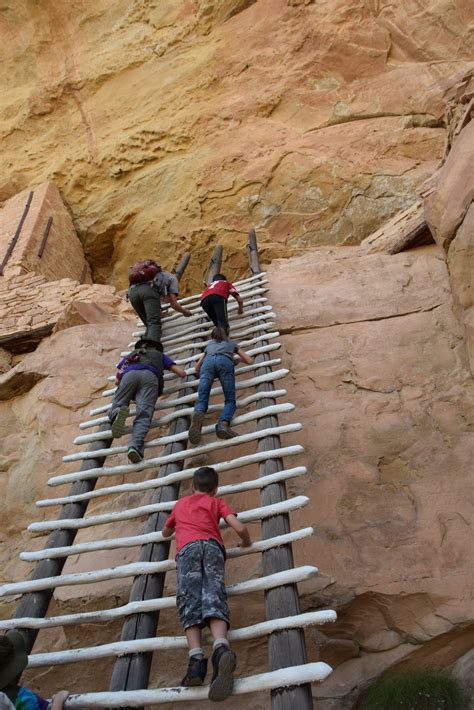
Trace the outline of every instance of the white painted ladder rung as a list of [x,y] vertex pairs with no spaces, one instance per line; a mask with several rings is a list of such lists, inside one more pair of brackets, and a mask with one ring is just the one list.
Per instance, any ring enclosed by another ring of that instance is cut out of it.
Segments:
[[[150,428],[156,428],[170,423],[174,420],[181,417],[193,415],[194,407],[183,407],[160,417],[157,419],[153,419]],[[73,443],[79,445],[105,439],[113,438],[110,430],[101,431],[79,436],[74,439]],[[249,405],[269,397],[267,392],[256,392],[246,397],[236,401],[236,410],[244,409]],[[218,412],[223,409],[224,403],[210,404],[208,408],[208,413]],[[272,390],[272,400],[287,395],[287,391],[283,389]],[[103,417],[103,423],[109,423],[107,417]],[[159,402],[155,410],[160,410]],[[95,425],[97,420],[92,420]],[[130,426],[129,431],[132,430]]]
[[[60,529],[82,529],[95,526],[139,518],[159,512],[171,511],[176,501],[166,501],[128,509],[127,510],[69,519],[65,518],[31,523],[27,528],[30,533],[42,533]],[[239,512],[239,520],[243,522],[252,522],[270,517],[281,513],[285,513],[305,506],[309,500],[306,496],[297,496],[281,502],[248,510]]]
[[[185,635],[174,637],[160,637],[114,642],[93,647],[77,648],[55,652],[33,654],[28,657],[28,667],[33,668],[96,660],[100,658],[129,654],[162,651],[180,648],[185,648],[187,644]],[[229,631],[229,638],[230,642],[246,641],[265,636],[276,631],[310,627],[336,621],[336,612],[330,610],[309,612],[262,622]]]
[[[214,325],[211,321],[203,323],[202,319],[205,314],[203,310],[202,313],[186,319],[184,327],[177,328],[175,332],[180,334],[175,336],[174,331],[167,335],[163,335],[161,341],[166,351],[166,344],[173,342],[182,342],[188,340],[191,335],[201,338],[206,333],[211,331]],[[245,325],[251,324],[255,320],[260,320],[256,317],[264,314],[268,314],[272,312],[272,307],[269,305],[259,305],[246,310],[243,314],[239,314],[234,310],[229,309],[228,314],[229,324],[234,324],[241,328]],[[142,330],[132,332],[132,336],[135,340],[132,342],[132,346],[137,338],[143,337],[145,331],[142,327]],[[259,303],[261,301],[257,300],[255,302]]]
[[[173,377],[174,383],[164,389],[162,396],[173,394],[184,389],[193,388],[198,388],[199,384],[199,377],[196,376],[194,368],[186,372],[186,374],[194,376],[194,380],[190,381],[184,381],[176,376]],[[244,365],[235,369],[235,378],[261,368],[263,366],[259,363],[253,363],[248,365]],[[281,358],[275,358],[265,362],[265,367],[272,367],[277,365],[281,365]],[[112,397],[118,388],[115,388],[102,392],[101,397]],[[94,412],[99,410],[90,410]]]
[[[285,368],[281,368],[272,372],[267,373],[263,375],[252,377],[236,383],[235,389],[238,391],[256,386],[265,382],[272,382],[288,376],[289,370]],[[177,400],[160,401],[168,408],[171,406],[172,401],[174,406],[197,400],[198,395],[197,392],[192,394],[181,397]],[[111,403],[90,410],[90,415],[98,414],[107,411],[111,408]],[[222,386],[211,388],[210,397],[222,394]],[[155,405],[155,410],[158,408]]]
[[83,471],[78,471],[53,477],[48,480],[48,485],[53,486],[60,485],[73,481],[122,474],[139,471],[168,463],[184,460],[205,453],[238,445],[263,438],[272,435],[278,435],[298,431],[303,427],[299,423],[275,427],[270,427],[264,430],[252,432],[234,437],[228,440],[216,440],[203,445],[181,451],[144,460],[137,464],[124,464],[111,467],[97,467]]
[[[294,410],[295,406],[290,403],[283,403],[252,411],[236,417],[232,421],[232,426],[236,427],[240,425],[268,415],[276,415],[290,412]],[[117,446],[91,451],[78,452],[63,456],[63,461],[67,462],[80,460],[91,459],[99,457],[107,457],[127,451],[128,445]],[[166,446],[167,444],[182,441],[186,441],[188,437],[188,432],[186,431],[177,434],[158,437],[145,442],[145,449],[160,446]],[[215,430],[215,423],[202,427],[202,434],[205,435]]]
[[[208,700],[208,686],[196,687],[178,687],[128,691],[93,693],[70,696],[66,702],[66,710],[80,710],[88,708],[100,708],[142,707],[172,702],[196,702]],[[241,695],[323,681],[332,672],[332,668],[324,662],[315,662],[302,665],[283,668],[273,671],[235,680],[232,695]]]
[[[269,331],[276,326],[274,321],[261,320],[262,322],[238,333],[239,337],[235,337],[236,342],[239,343],[239,346],[248,341],[239,341],[239,338],[250,335],[256,332]],[[190,348],[203,350],[207,346],[207,341],[203,340],[202,341],[196,342],[191,341],[186,344],[167,350],[166,354],[171,357],[178,353],[188,351]],[[129,349],[120,353],[121,357],[125,357],[129,355],[132,350]],[[267,314],[266,318],[270,318],[272,314]]]
[[[155,532],[119,538],[111,538],[75,544],[68,546],[44,549],[39,551],[26,552],[20,553],[20,559],[29,562],[33,562],[43,559],[50,559],[107,550],[128,548],[163,541],[164,539],[161,532]],[[303,538],[313,533],[313,528],[306,528],[302,530],[256,542],[247,548],[232,548],[227,551],[227,557],[230,558],[262,551],[285,544],[294,540]],[[1,624],[8,623],[0,621],[0,629],[5,627]]]
[[[109,621],[116,618],[121,618],[134,613],[153,611],[163,608],[163,602],[161,598],[131,602],[120,607],[95,611],[62,615],[46,618],[24,617],[5,620],[0,620],[0,630],[4,631],[11,628],[46,628],[77,623],[102,622]],[[244,548],[240,547],[227,549],[227,558],[231,559],[258,553],[303,539],[311,536],[314,532],[313,528],[307,527],[286,534],[263,540],[253,542],[251,546]],[[159,542],[163,540],[161,533],[156,532],[139,536],[140,542],[135,542],[136,538],[121,538],[125,541],[133,541],[134,546],[154,542]],[[103,541],[110,543],[106,549],[115,549],[126,546],[120,544],[120,538]],[[93,545],[93,543],[83,543],[82,547]],[[85,548],[83,552],[91,551]],[[68,548],[61,548],[66,552]]]
[[[171,394],[190,387],[198,387],[199,383],[199,378],[195,372],[195,367],[193,367],[185,370],[187,376],[193,376],[196,378],[192,381],[184,381],[176,375],[173,375],[174,384],[164,389],[164,393]],[[253,363],[249,365],[245,365],[235,368],[235,377],[237,378],[244,374],[246,374],[262,367],[261,363]],[[274,367],[282,364],[282,358],[274,358],[264,362],[266,367]],[[101,393],[101,397],[112,397],[117,390],[117,386]]]
[[[145,574],[159,573],[163,571],[163,566],[173,562],[168,560],[164,562],[141,562],[124,565],[109,569],[106,577],[104,570],[70,574],[15,583],[0,585],[0,597],[22,594],[32,591],[39,591],[56,587],[83,584],[89,584],[112,579],[118,579]],[[303,567],[295,568],[256,579],[238,583],[227,587],[227,595],[257,591],[293,583],[296,576],[301,581],[310,577],[317,573],[317,567]],[[173,606],[175,602],[175,597],[167,597],[173,602],[168,605]]]
[[[161,477],[139,482],[131,482],[108,487],[102,487],[84,493],[37,501],[37,507],[46,507],[50,505],[59,505],[102,497],[113,494],[121,494],[125,492],[138,492],[157,488],[190,479],[198,467],[191,467]],[[269,460],[303,454],[304,448],[300,445],[294,445],[271,450],[259,452],[223,462],[214,463],[213,466],[218,473],[243,467],[251,463],[258,463]],[[262,488],[265,484],[268,476],[252,480],[262,482]],[[245,484],[233,484],[237,486]],[[278,474],[270,474],[274,476]]]
[[[188,358],[174,360],[177,364],[184,367],[188,374],[192,374],[194,372],[195,362],[199,359],[200,355],[195,355]],[[281,343],[270,343],[270,344],[252,349],[246,352],[252,356],[263,353],[277,350],[281,348]],[[164,380],[173,379],[177,377],[173,372],[164,372]],[[115,375],[111,375],[105,379],[109,382],[115,382]],[[191,367],[186,367],[187,365],[191,365]]]

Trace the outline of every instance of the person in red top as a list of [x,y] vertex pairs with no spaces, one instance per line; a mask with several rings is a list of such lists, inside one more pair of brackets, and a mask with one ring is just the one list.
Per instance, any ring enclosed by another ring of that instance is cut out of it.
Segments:
[[202,651],[202,628],[207,624],[214,639],[212,660],[213,672],[208,698],[215,701],[223,700],[231,694],[233,685],[233,672],[236,666],[236,655],[230,650],[227,634],[229,623],[229,612],[224,578],[225,550],[219,527],[220,518],[236,531],[244,547],[251,546],[251,541],[247,528],[237,520],[236,513],[223,499],[216,497],[218,486],[218,474],[213,467],[200,467],[193,475],[192,494],[177,501],[163,529],[163,538],[170,537],[175,530],[176,540],[176,567],[177,573],[176,596],[179,617],[185,631],[189,653],[189,665],[181,685],[190,686],[202,685],[207,671],[207,662]]
[[227,302],[230,294],[237,300],[239,306],[238,311],[239,315],[243,313],[243,300],[231,282],[226,279],[225,275],[219,273],[214,276],[212,282],[209,284],[201,295],[201,306],[215,326],[221,326],[229,335],[229,325],[227,311]]

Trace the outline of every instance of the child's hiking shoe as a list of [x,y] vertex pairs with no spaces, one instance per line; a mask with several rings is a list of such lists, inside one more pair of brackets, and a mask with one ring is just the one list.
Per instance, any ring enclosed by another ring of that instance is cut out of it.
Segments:
[[130,462],[135,464],[141,462],[144,458],[143,454],[134,447],[130,446],[128,449],[127,455]]
[[204,416],[204,412],[194,412],[192,418],[191,425],[189,430],[188,435],[189,442],[193,445],[198,445],[201,440],[201,433]]
[[221,439],[230,439],[238,436],[237,432],[231,429],[229,422],[223,420],[219,420],[215,428],[216,432],[216,436]]
[[206,658],[201,658],[198,656],[192,656],[189,660],[188,668],[185,676],[181,682],[181,685],[186,686],[198,686],[202,685],[207,672],[207,664],[208,662]]
[[212,656],[213,675],[210,685],[208,696],[209,700],[214,701],[220,701],[224,700],[231,695],[233,687],[233,673],[237,664],[235,653],[231,651],[229,647],[224,644],[219,644],[215,649]]
[[126,420],[129,414],[129,411],[127,407],[121,407],[118,411],[113,420],[111,428],[112,434],[114,438],[120,438],[124,435]]

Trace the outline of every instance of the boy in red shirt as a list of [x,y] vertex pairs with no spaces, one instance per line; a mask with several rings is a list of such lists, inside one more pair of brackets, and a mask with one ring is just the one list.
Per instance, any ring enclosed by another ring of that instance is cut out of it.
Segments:
[[219,273],[214,276],[212,282],[209,284],[201,295],[201,306],[215,326],[223,327],[227,334],[229,333],[229,325],[227,311],[227,302],[230,294],[237,300],[239,306],[238,311],[239,315],[243,313],[243,300],[231,282],[228,281],[224,275]]
[[176,533],[177,604],[179,617],[185,631],[189,652],[189,666],[181,684],[188,686],[202,685],[207,671],[207,663],[202,650],[202,629],[207,623],[214,639],[212,661],[213,673],[208,696],[210,700],[217,701],[223,700],[231,694],[233,685],[233,672],[236,666],[236,655],[230,650],[227,634],[229,623],[229,611],[224,580],[225,548],[219,528],[219,521],[221,517],[234,529],[241,539],[241,546],[246,547],[252,545],[247,527],[238,521],[234,510],[227,505],[223,499],[216,497],[218,486],[218,474],[213,467],[201,467],[194,472],[192,488],[194,494],[178,499],[163,529],[165,539]]

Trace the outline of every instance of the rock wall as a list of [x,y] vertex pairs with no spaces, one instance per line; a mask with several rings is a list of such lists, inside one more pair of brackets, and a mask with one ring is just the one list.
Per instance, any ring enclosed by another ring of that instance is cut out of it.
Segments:
[[[4,200],[1,245],[4,253],[31,185],[43,191],[43,201],[20,260],[2,280],[4,336],[43,324],[52,335],[27,336],[35,352],[0,350],[0,412],[4,423],[0,443],[0,557],[3,582],[25,578],[30,567],[18,560],[18,551],[44,545],[24,532],[28,523],[50,512],[35,509],[34,500],[49,495],[45,484],[52,473],[70,470],[61,461],[94,399],[98,400],[119,353],[129,340],[135,321],[112,286],[125,287],[128,264],[140,256],[154,256],[169,269],[187,249],[194,254],[183,288],[200,290],[202,271],[217,240],[225,246],[225,268],[234,275],[244,273],[246,228],[255,223],[263,262],[269,262],[270,298],[277,312],[285,365],[292,367],[286,386],[304,427],[306,479],[291,483],[290,492],[309,494],[312,504],[292,517],[294,526],[314,524],[316,536],[295,547],[296,561],[317,564],[321,576],[300,588],[304,610],[335,606],[340,617],[336,625],[312,630],[307,637],[309,658],[331,662],[336,671],[314,694],[320,710],[352,709],[365,685],[386,669],[425,663],[453,670],[465,678],[472,667],[473,624],[468,500],[469,474],[473,455],[472,326],[472,187],[471,183],[472,103],[446,117],[446,107],[461,79],[469,101],[470,44],[468,3],[319,0],[178,0],[56,3],[7,0],[0,9],[1,107],[2,164],[0,198]],[[29,260],[39,242],[50,206],[60,195],[45,180],[54,180],[72,213],[66,234],[77,232],[95,279],[111,286],[79,284],[84,255],[65,260],[61,230],[51,271]],[[401,208],[420,226],[419,188],[447,158],[425,193],[424,216],[436,244],[392,255],[396,218],[381,242],[355,246]],[[28,674],[27,682],[47,695],[61,684],[73,689],[106,689],[111,663],[84,664],[79,675],[68,667]],[[124,584],[57,591],[52,612],[89,607],[127,597]],[[83,645],[99,637],[100,630],[74,628],[42,633],[36,651]],[[186,660],[183,652],[154,662],[152,684],[176,684]],[[237,647],[241,675],[266,668],[266,645],[258,641]],[[231,603],[234,625],[243,626],[262,617],[262,595]],[[178,633],[176,617],[163,614],[161,632]],[[248,699],[248,708],[268,708],[266,693]],[[67,562],[71,572],[91,562],[79,556]],[[230,582],[243,576],[238,562],[229,569]],[[121,632],[117,623],[106,629],[111,640]],[[0,614],[7,617],[14,605],[1,602]],[[257,559],[245,576],[261,573]],[[110,564],[128,560],[113,552]],[[242,702],[231,698],[227,707],[236,709]]]
[[[335,669],[331,677],[313,691],[320,710],[351,709],[365,686],[385,669],[422,663],[447,668],[466,655],[474,639],[471,587],[469,481],[473,452],[473,389],[465,340],[454,310],[448,272],[441,248],[433,245],[394,255],[368,255],[356,246],[322,249],[269,265],[270,299],[278,315],[284,365],[292,370],[285,383],[289,400],[297,405],[296,413],[282,417],[282,421],[302,421],[305,429],[287,440],[304,443],[306,451],[297,462],[308,466],[308,477],[289,483],[289,494],[308,494],[312,504],[292,515],[292,527],[314,525],[316,535],[295,546],[296,563],[318,565],[320,577],[300,585],[303,610],[336,607],[339,617],[336,624],[311,630],[307,635],[309,659],[328,661]],[[25,390],[0,405],[7,427],[1,442],[3,526],[2,566],[4,579],[22,579],[29,568],[15,557],[20,550],[44,546],[42,538],[32,538],[24,532],[27,523],[48,514],[48,509],[34,510],[33,499],[52,495],[45,487],[48,474],[76,469],[61,461],[94,399],[101,404],[100,394],[119,352],[129,340],[133,322],[67,327],[46,340],[20,364]],[[47,694],[60,684],[74,689],[105,689],[112,662],[103,660],[97,665],[85,664],[80,675],[65,667],[28,673],[27,681]],[[127,583],[117,582],[58,589],[52,611],[87,609],[127,599]],[[104,630],[73,627],[40,635],[36,651],[89,644],[91,638],[103,640]],[[162,686],[177,683],[186,660],[184,651],[165,659],[157,653],[151,683]],[[241,675],[266,669],[266,647],[264,641],[236,644]],[[232,599],[233,624],[240,627],[263,618],[263,595]],[[67,571],[129,562],[129,552],[70,558]],[[261,574],[259,560],[229,563],[229,582]],[[160,632],[172,636],[180,631],[175,614],[162,613]],[[248,699],[248,708],[268,708],[268,696],[257,694]],[[109,641],[119,638],[119,624],[109,624],[105,632]],[[108,511],[107,500],[97,501],[89,512]],[[258,494],[245,495],[245,506],[258,505]],[[174,577],[168,574],[167,593],[173,593]],[[237,697],[228,701],[229,708],[237,708],[241,702]],[[230,502],[237,506],[244,504],[240,495]],[[132,532],[128,522],[119,533]],[[258,527],[252,527],[252,536],[259,538]],[[13,606],[2,605],[4,616]],[[132,498],[120,504],[139,504]]]
[[129,0],[86,2],[7,0],[0,9],[1,111],[2,162],[0,200],[39,182],[53,178],[72,211],[74,222],[97,280],[125,288],[128,264],[138,257],[152,256],[170,268],[186,249],[195,255],[183,286],[198,290],[203,268],[217,240],[226,247],[226,269],[243,274],[245,234],[250,224],[256,224],[264,258],[297,254],[317,245],[358,243],[392,214],[413,204],[419,186],[434,171],[444,153],[446,94],[472,61],[467,0],[450,5],[439,1],[406,0],[402,3],[325,0],[310,3],[281,0]]

